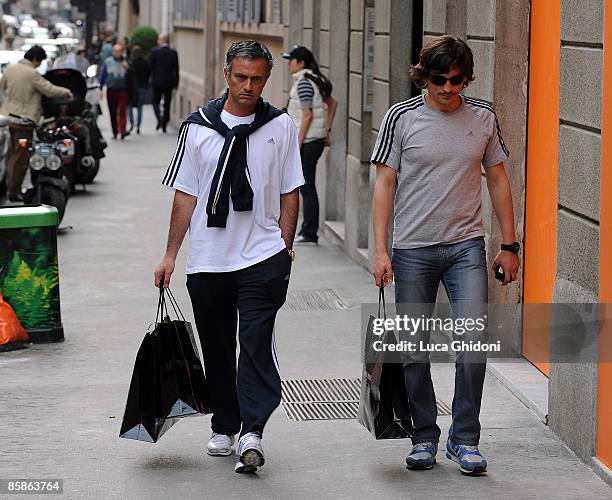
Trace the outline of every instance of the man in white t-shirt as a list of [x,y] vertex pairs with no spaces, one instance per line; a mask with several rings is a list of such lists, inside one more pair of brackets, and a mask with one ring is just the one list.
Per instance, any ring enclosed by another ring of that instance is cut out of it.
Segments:
[[[214,408],[211,439],[208,444],[209,456],[231,455],[235,434],[241,433],[236,449],[236,472],[253,472],[265,463],[261,438],[266,421],[281,401],[281,384],[274,340],[274,325],[276,314],[285,301],[293,257],[292,247],[297,223],[299,200],[298,189],[304,182],[300,158],[297,129],[288,115],[263,101],[260,97],[272,69],[273,59],[266,46],[256,41],[242,41],[231,45],[227,53],[224,74],[228,88],[222,97],[191,114],[181,126],[176,151],[161,183],[175,190],[166,254],[155,272],[155,285],[168,287],[179,249],[188,227],[190,233],[187,266],[187,285],[203,350],[205,368]],[[236,328],[240,341],[240,354],[236,368]]]

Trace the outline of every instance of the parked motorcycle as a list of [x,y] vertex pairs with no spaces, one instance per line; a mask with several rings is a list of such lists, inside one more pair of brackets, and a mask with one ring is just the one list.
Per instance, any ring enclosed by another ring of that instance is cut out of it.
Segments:
[[[49,126],[54,128],[50,131],[58,134],[63,138],[71,138],[74,142],[74,156],[66,155],[62,157],[66,166],[71,165],[65,170],[73,190],[77,184],[87,184],[92,183],[99,170],[100,161],[104,156],[104,150],[107,145],[96,123],[96,113],[86,99],[88,89],[85,78],[79,70],[66,68],[50,70],[43,76],[55,85],[69,88],[73,94],[73,99],[42,97],[43,116],[54,119]],[[65,137],[67,129],[69,136]]]
[[85,75],[87,79],[87,89],[86,100],[91,106],[97,118],[102,112],[100,104],[102,99],[102,91],[98,79],[99,65],[90,65],[87,69]]
[[68,130],[50,129],[48,126],[55,118],[43,119],[39,124],[22,115],[10,114],[10,116],[19,119],[22,124],[34,128],[33,138],[31,142],[26,139],[20,139],[18,147],[29,149],[31,155],[29,161],[32,187],[25,192],[23,200],[27,203],[52,205],[58,210],[60,223],[63,218],[71,189],[70,183],[67,177],[62,157],[74,155],[74,140],[68,137],[64,139],[63,134],[68,134]]
[[5,195],[7,186],[8,172],[10,152],[10,132],[9,128],[10,118],[6,116],[0,115],[0,199]]
[[101,113],[100,103],[102,98],[102,94],[99,83],[98,76],[99,68],[97,64],[91,64],[84,56],[77,53],[71,53],[58,57],[53,64],[52,69],[74,69],[80,72],[86,80],[87,90],[85,99],[90,105],[97,118]]

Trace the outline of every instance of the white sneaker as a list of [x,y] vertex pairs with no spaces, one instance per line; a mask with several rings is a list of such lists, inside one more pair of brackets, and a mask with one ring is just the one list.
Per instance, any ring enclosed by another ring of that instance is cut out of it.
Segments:
[[207,451],[208,455],[215,456],[227,456],[231,455],[232,451],[231,446],[234,444],[235,440],[234,436],[230,436],[213,432],[210,440],[207,446]]
[[263,449],[261,443],[260,435],[250,432],[241,437],[236,448],[236,457],[235,472],[242,473],[251,473],[256,471],[258,467],[264,466],[265,461]]

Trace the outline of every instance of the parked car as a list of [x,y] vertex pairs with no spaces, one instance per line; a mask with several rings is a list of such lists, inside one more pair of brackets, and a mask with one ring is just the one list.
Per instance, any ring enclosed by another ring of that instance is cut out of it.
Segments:
[[50,43],[55,43],[64,46],[66,51],[69,52],[73,50],[82,41],[78,38],[74,37],[59,37],[50,40]]
[[48,58],[56,58],[72,52],[79,41],[78,39],[68,38],[59,38],[55,39],[47,38],[42,39],[28,38],[23,41],[23,44],[21,50],[28,50],[23,48],[25,47],[29,48],[34,45],[40,45],[46,50]]
[[39,28],[39,25],[37,21],[31,18],[24,18],[21,22],[18,32],[19,36],[26,38],[27,37],[32,37],[34,32],[34,28]]
[[47,28],[38,26],[34,26],[33,28],[32,26],[32,33],[30,36],[33,38],[42,40],[44,39],[48,39],[49,37],[49,31]]
[[74,37],[76,31],[74,27],[69,24],[61,21],[54,24],[54,32],[58,33],[59,37]]
[[45,51],[47,55],[47,59],[43,60],[40,65],[37,69],[38,73],[44,75],[52,64],[55,59],[59,56],[59,49],[57,45],[53,45],[38,43],[33,43],[31,44],[25,44],[21,46],[20,50],[24,53],[28,50],[34,45],[40,45]]
[[4,21],[5,26],[10,26],[15,28],[19,25],[18,21],[16,17],[8,14],[3,14],[2,17],[3,23]]
[[4,73],[5,69],[8,65],[13,64],[17,62],[23,58],[25,52],[21,50],[0,50],[0,76]]
[[[0,50],[0,77],[3,75],[5,70],[8,65],[16,63],[23,58],[25,53],[21,51]],[[0,106],[4,101],[4,95],[2,91],[0,91]]]

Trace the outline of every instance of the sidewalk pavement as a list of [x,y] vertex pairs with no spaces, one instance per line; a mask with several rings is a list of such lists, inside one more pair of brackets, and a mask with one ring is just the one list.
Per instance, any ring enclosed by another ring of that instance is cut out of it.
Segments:
[[[166,240],[172,193],[159,185],[175,144],[176,135],[155,133],[153,115],[147,106],[142,135],[111,142],[96,183],[70,200],[63,226],[73,226],[59,236],[62,310],[66,341],[0,354],[0,461],[2,478],[63,478],[65,498],[83,499],[242,498],[427,498],[610,498],[610,489],[559,440],[539,419],[489,374],[486,380],[483,400],[481,449],[489,463],[489,474],[483,477],[464,477],[441,451],[433,471],[408,471],[403,462],[411,446],[408,440],[377,441],[354,420],[289,421],[280,407],[273,415],[264,434],[266,465],[254,476],[234,474],[233,457],[213,458],[205,454],[211,416],[192,418],[178,422],[156,445],[117,438],[135,356],[146,329],[154,321],[157,293],[153,286],[153,270],[161,258]],[[282,378],[360,378],[360,305],[377,301],[377,292],[368,273],[353,263],[339,248],[322,239],[320,246],[298,248],[289,291],[331,289],[349,306],[346,310],[296,312],[281,309],[275,329]],[[432,366],[438,398],[451,404],[455,368],[447,365]],[[189,320],[192,315],[185,286],[183,250],[171,285]],[[441,416],[438,420],[445,436],[451,417]],[[108,138],[107,112],[100,119]]]

